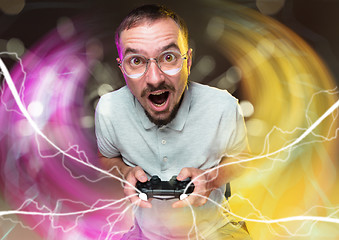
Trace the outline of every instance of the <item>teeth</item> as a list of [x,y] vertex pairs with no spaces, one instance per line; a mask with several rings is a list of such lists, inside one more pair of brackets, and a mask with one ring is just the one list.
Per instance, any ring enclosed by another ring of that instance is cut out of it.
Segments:
[[155,106],[160,107],[164,105],[165,105],[166,101],[164,103],[160,104],[153,103]]
[[[159,98],[156,96],[159,96],[167,93],[167,91],[160,91],[158,92],[150,93],[149,98],[154,106],[159,107],[161,107],[165,105],[167,101],[167,99],[163,102],[160,104],[161,103],[156,103],[157,101],[154,99],[153,100],[155,101],[152,101],[152,95],[153,97],[154,98]],[[158,102],[160,101],[160,99],[158,99]]]
[[160,95],[164,93],[165,92],[160,92],[156,93],[152,93],[152,95]]

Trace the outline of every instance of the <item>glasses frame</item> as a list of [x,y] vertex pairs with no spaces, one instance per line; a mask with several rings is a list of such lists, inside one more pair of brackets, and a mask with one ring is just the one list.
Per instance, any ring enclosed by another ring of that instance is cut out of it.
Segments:
[[[148,70],[151,60],[153,60],[155,61],[157,66],[160,70],[160,71],[169,76],[172,76],[176,74],[181,71],[183,66],[184,60],[186,60],[188,59],[187,54],[188,56],[188,51],[182,55],[180,51],[172,50],[174,51],[168,50],[163,52],[162,52],[155,58],[147,58],[141,54],[132,54],[126,55],[123,59],[118,62],[118,66],[121,67],[121,68],[125,75],[129,77],[134,79],[139,78],[145,75],[145,74]],[[167,73],[162,70],[159,64],[159,57],[168,52],[175,52],[180,54],[182,61],[181,66],[179,71],[171,75]],[[141,74],[135,77],[134,75],[134,77],[131,75],[127,74],[123,66],[123,63],[126,58],[132,56],[140,56],[146,59],[146,66],[145,71]]]

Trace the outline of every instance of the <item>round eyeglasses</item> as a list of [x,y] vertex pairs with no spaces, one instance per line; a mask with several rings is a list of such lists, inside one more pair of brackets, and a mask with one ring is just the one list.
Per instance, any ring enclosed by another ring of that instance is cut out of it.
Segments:
[[154,60],[159,68],[162,72],[168,75],[174,75],[181,71],[183,65],[183,61],[188,58],[186,57],[187,53],[183,54],[177,51],[165,51],[155,58],[147,58],[142,55],[138,54],[133,54],[125,56],[118,65],[121,67],[126,76],[130,78],[138,78],[144,75],[147,71],[151,60]]

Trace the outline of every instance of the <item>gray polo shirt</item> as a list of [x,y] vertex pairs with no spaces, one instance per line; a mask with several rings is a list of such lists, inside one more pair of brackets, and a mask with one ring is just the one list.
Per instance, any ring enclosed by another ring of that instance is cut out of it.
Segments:
[[[177,175],[183,167],[192,167],[202,169],[208,169],[217,165],[225,154],[233,155],[242,151],[246,145],[246,132],[243,117],[236,98],[230,95],[227,91],[192,82],[190,82],[184,93],[184,97],[176,117],[167,125],[159,127],[150,121],[146,115],[143,108],[126,86],[118,90],[102,96],[97,106],[95,122],[98,148],[103,155],[109,158],[120,156],[128,166],[141,166],[149,176],[157,175],[163,180],[169,180],[173,175]],[[157,239],[154,232],[159,229],[159,239],[166,239],[168,233],[168,239],[180,239],[179,235],[184,235],[184,239],[187,239],[187,230],[183,226],[191,227],[190,223],[192,218],[190,209],[171,209],[171,201],[152,200],[153,209],[137,209],[136,218],[140,226],[145,233],[149,232],[151,239]],[[211,227],[225,224],[225,218],[217,213],[219,208],[209,202],[198,209],[205,214],[196,214],[201,218],[196,220],[199,224],[208,221],[208,227],[200,232],[209,232]],[[223,199],[224,187],[212,192],[210,196],[213,200],[222,203]],[[164,221],[163,214],[167,214]],[[211,214],[206,214],[206,210]],[[179,226],[179,230],[174,228]],[[172,226],[169,222],[173,222]]]

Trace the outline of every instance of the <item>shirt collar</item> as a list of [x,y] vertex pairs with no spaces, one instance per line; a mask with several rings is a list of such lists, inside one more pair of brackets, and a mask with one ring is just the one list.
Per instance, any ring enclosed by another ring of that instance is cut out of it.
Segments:
[[[164,126],[162,126],[162,128],[167,127],[177,131],[182,131],[187,119],[191,101],[191,92],[189,88],[189,84],[188,84],[185,89],[183,99],[180,106],[176,116],[171,122]],[[137,114],[143,126],[146,130],[150,129],[154,127],[157,127],[154,123],[149,120],[146,114],[144,109],[136,98],[134,96],[134,102],[136,109]]]

